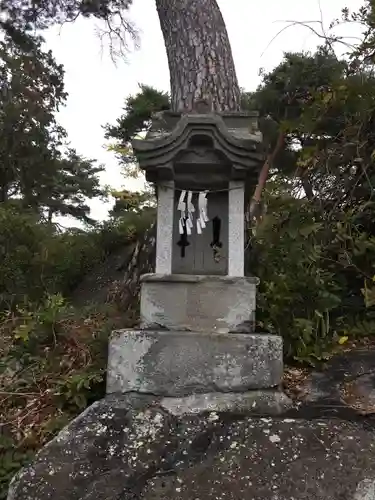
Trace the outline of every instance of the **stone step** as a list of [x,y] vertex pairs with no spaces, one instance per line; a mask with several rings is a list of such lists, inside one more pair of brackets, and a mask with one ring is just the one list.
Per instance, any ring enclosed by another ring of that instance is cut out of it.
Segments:
[[159,402],[160,406],[171,414],[177,416],[200,414],[208,412],[223,413],[231,412],[237,414],[269,416],[277,416],[282,414],[294,407],[291,399],[281,391],[276,389],[264,389],[237,393],[221,393],[217,392],[213,393],[196,394],[180,398],[172,397],[162,397]]
[[141,330],[122,330],[113,332],[109,345],[109,352],[107,376],[107,394],[134,392],[175,397],[179,397],[202,393],[219,392],[243,392],[251,390],[274,388],[281,384],[283,373],[283,346],[281,337],[267,334],[227,334],[212,332],[160,331]]

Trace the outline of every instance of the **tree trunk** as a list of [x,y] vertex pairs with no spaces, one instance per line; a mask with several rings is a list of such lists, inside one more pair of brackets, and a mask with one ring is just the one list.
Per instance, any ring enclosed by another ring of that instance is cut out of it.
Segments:
[[8,196],[8,186],[4,183],[0,188],[0,203],[3,203],[7,201]]
[[202,100],[209,102],[213,111],[238,111],[240,107],[240,89],[238,83],[231,49],[225,24],[216,0],[155,0],[167,52],[170,74],[171,95],[172,109],[176,111],[189,111],[193,110],[195,102]]
[[307,174],[302,174],[301,177],[301,183],[305,193],[305,195],[309,201],[312,201],[314,198],[314,194],[312,186],[309,180],[306,175]]

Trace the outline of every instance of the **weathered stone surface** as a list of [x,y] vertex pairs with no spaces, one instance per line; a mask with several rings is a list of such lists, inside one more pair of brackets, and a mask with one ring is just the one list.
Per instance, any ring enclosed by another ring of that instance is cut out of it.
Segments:
[[[203,129],[206,137],[212,140],[214,146],[212,151],[225,158],[226,171],[228,180],[246,180],[251,184],[256,184],[258,175],[264,158],[264,148],[262,144],[262,135],[258,129],[256,113],[247,114],[241,113],[178,114],[165,112],[160,118],[159,123],[155,122],[151,131],[145,139],[132,141],[133,147],[137,157],[140,167],[145,170],[147,181],[158,183],[175,179],[176,175],[175,169],[181,152],[188,152],[190,144],[196,137],[201,138]],[[221,167],[215,157],[212,167]],[[198,174],[197,166],[200,162],[195,161],[195,168]]]
[[374,430],[364,430],[362,426],[335,420],[312,421],[272,420],[257,420],[248,419],[228,425],[221,436],[212,438],[202,460],[182,469],[167,477],[155,477],[148,481],[141,497],[145,500],[154,500],[162,498],[168,500],[214,499],[291,500],[374,500],[375,458]]
[[375,373],[366,373],[353,380],[343,384],[342,391],[343,398],[350,404],[357,408],[369,413],[375,413]]
[[281,383],[283,373],[282,340],[279,336],[247,334],[230,334],[129,330],[122,330],[113,333],[109,343],[107,379],[107,394],[135,392],[176,397],[190,395],[196,393],[243,391],[276,387]]
[[320,415],[337,416],[343,418],[355,418],[359,415],[375,415],[375,349],[371,347],[361,348],[337,354],[321,367],[316,368],[298,380],[298,373],[296,373],[296,380],[293,384],[293,373],[289,376],[291,384],[286,384],[286,390],[289,396],[299,404],[299,412],[303,411],[305,416]]
[[166,416],[162,412],[147,407],[152,403],[152,398],[131,397],[111,398],[97,402],[77,418],[40,452],[32,465],[21,472],[17,479],[10,486],[8,500],[45,500],[49,499],[68,500],[102,500],[121,498],[117,495],[125,494],[123,498],[136,498],[126,492],[136,491],[135,476],[147,475],[147,468],[155,468],[152,464],[160,461],[160,443],[165,443],[170,437],[172,423],[168,423]]
[[111,397],[96,403],[74,421],[40,452],[32,465],[22,471],[11,484],[8,500],[133,500],[137,499],[152,500],[230,499],[277,500],[372,500],[374,496],[375,472],[375,428],[356,423],[334,420],[251,419],[246,417],[239,418],[230,413],[209,413],[193,416],[176,418],[161,408],[156,399],[149,396],[129,395],[118,397]]
[[156,273],[172,273],[172,249],[174,218],[174,200],[175,196],[174,187],[174,182],[170,181],[164,185],[158,187],[157,218],[156,256],[155,269]]
[[164,328],[172,330],[186,330],[200,332],[215,331],[221,333],[233,332],[240,333],[249,333],[254,331],[256,300],[256,289],[259,279],[254,277],[247,277],[237,278],[226,276],[183,275],[168,275],[149,274],[142,276],[141,301],[141,328]]
[[266,416],[270,415],[274,416],[279,415],[289,410],[292,406],[292,401],[283,393],[279,391],[267,390],[262,391],[253,391],[242,393],[218,393],[196,394],[182,398],[162,398],[160,401],[160,406],[171,414],[180,416],[182,415],[199,414],[203,412],[226,412],[245,413],[249,415]]
[[[245,233],[244,229],[245,220],[244,216],[245,212],[245,182],[231,181],[229,185],[229,212],[228,221],[229,225],[228,230],[228,276],[244,276],[245,268],[244,263]],[[254,322],[255,318],[255,294],[254,296],[254,310],[251,312]],[[253,284],[253,289],[256,295],[256,289]]]

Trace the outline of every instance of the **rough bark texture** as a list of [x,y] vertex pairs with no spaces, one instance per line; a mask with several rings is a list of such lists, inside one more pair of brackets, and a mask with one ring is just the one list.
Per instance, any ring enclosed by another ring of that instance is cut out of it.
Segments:
[[156,4],[166,48],[170,73],[172,110],[177,111],[193,111],[195,102],[203,100],[208,102],[214,111],[238,111],[240,107],[240,89],[238,83],[231,49],[225,24],[216,0],[156,0]]

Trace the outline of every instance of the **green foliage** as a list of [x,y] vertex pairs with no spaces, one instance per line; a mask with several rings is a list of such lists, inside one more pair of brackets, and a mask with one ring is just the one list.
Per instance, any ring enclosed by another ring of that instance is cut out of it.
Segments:
[[365,0],[362,6],[356,11],[351,11],[348,7],[344,7],[341,12],[341,18],[338,18],[332,21],[330,28],[334,28],[340,25],[345,25],[349,23],[354,23],[358,25],[362,25],[363,31],[362,39],[355,46],[347,44],[350,50],[348,55],[353,69],[355,69],[362,64],[370,65],[374,63],[375,47],[375,4],[374,0]]
[[17,446],[14,439],[0,435],[0,500],[6,500],[8,485],[12,478],[18,471],[21,468],[31,461],[35,453],[32,449],[26,449],[20,446],[16,451],[15,449]]
[[148,191],[140,192],[135,191],[131,192],[127,190],[120,191],[112,191],[111,195],[115,198],[115,202],[114,206],[110,212],[110,217],[118,217],[125,214],[128,215],[129,213],[142,214],[146,210],[153,210],[156,206],[156,202],[155,197],[153,193]]
[[149,86],[141,84],[139,92],[134,96],[130,96],[126,98],[123,113],[116,121],[116,125],[112,126],[108,124],[106,126],[106,138],[111,138],[116,140],[124,148],[128,147],[130,140],[139,134],[148,130],[151,125],[151,118],[154,113],[170,109],[170,99],[168,94],[157,90]]
[[98,174],[104,170],[104,166],[96,166],[94,160],[88,160],[81,157],[77,154],[75,150],[69,149],[63,155],[57,154],[58,160],[54,174],[49,180],[48,184],[40,186],[39,203],[42,207],[47,220],[51,222],[53,216],[70,216],[91,225],[96,223],[89,215],[90,209],[87,203],[87,199],[98,198],[105,198],[106,192],[100,185]]
[[120,315],[114,306],[103,311],[99,308],[75,310],[68,305],[66,297],[90,270],[112,252],[139,238],[154,219],[154,209],[144,210],[123,208],[116,217],[90,231],[72,230],[60,233],[53,225],[40,221],[33,211],[25,211],[19,204],[3,203],[0,208],[0,420],[3,424],[0,442],[0,499],[6,498],[6,491],[10,478],[19,468],[30,460],[35,452],[85,407],[104,395],[108,335],[112,329],[124,324],[124,313]]
[[0,106],[0,203],[15,201],[22,207],[31,210],[50,221],[54,215],[70,215],[86,222],[91,222],[86,199],[103,195],[97,174],[104,169],[100,166],[95,166],[93,161],[81,158],[74,150],[65,147],[66,132],[56,123],[55,114],[66,99],[63,81],[63,68],[55,62],[51,52],[43,52],[41,38],[29,38],[29,45],[27,49],[17,47],[9,37],[0,42],[0,81],[1,85]]
[[263,75],[263,81],[253,98],[262,116],[269,114],[279,123],[285,121],[292,123],[299,120],[306,107],[312,103],[317,92],[327,91],[334,82],[341,78],[346,65],[344,61],[338,61],[334,55],[321,48],[315,54],[303,53],[286,53],[282,62],[271,72]]
[[340,339],[375,334],[372,275],[374,275],[375,239],[373,188],[375,181],[374,158],[374,81],[372,72],[360,65],[353,66],[353,56],[342,61],[336,58],[328,44],[313,54],[286,54],[284,60],[270,74],[264,74],[262,83],[255,93],[247,95],[246,104],[271,117],[272,122],[267,131],[271,148],[280,131],[285,134],[285,146],[274,162],[264,201],[268,208],[252,237],[251,272],[261,277],[259,306],[260,328],[283,335],[287,356],[299,361],[314,363],[325,358]]
[[118,159],[128,173],[134,166],[135,160],[131,146],[131,139],[148,131],[151,126],[152,121],[151,119],[153,114],[170,108],[170,100],[168,94],[157,90],[152,87],[145,85],[140,85],[140,90],[136,95],[127,97],[125,103],[122,114],[117,120],[115,125],[107,124],[105,128],[106,132],[105,137],[115,141],[109,149],[116,153]]
[[260,278],[257,315],[260,330],[283,335],[286,358],[309,364],[315,364],[326,359],[344,336],[350,339],[375,334],[374,288],[367,277],[369,272],[374,267],[375,251],[374,239],[356,226],[356,212],[341,218],[340,222],[326,218],[315,205],[305,199],[298,199],[290,195],[283,185],[276,183],[269,183],[266,194],[268,210],[250,236],[251,248],[248,269]]
[[45,296],[44,301],[36,306],[31,303],[15,311],[5,311],[0,320],[0,342],[2,346],[0,357],[0,419],[2,423],[2,431],[0,439],[0,498],[5,500],[8,483],[13,474],[30,460],[39,447],[49,440],[65,425],[88,405],[104,395],[108,333],[116,327],[111,310],[84,310],[76,311],[67,304],[60,295]]
[[[372,308],[371,307],[375,306],[375,287],[367,284],[367,280],[365,280],[365,285],[363,289],[362,290],[362,294],[363,292],[366,307]],[[375,281],[374,277],[371,282]]]
[[141,238],[149,227],[155,220],[156,215],[155,206],[145,207],[142,211],[134,210],[127,211],[123,210],[114,211],[113,218],[103,223],[95,234],[95,240],[97,248],[103,249],[104,254],[107,255],[129,243]]
[[[104,192],[99,184],[98,173],[103,169],[66,146],[66,133],[56,122],[55,115],[65,98],[62,67],[56,64],[51,53],[42,51],[42,40],[8,25],[7,34],[0,42],[0,129],[0,417],[1,425],[0,448],[0,499],[5,498],[9,481],[13,474],[32,457],[35,452],[84,407],[103,395],[107,339],[113,321],[103,312],[74,311],[66,302],[66,297],[88,271],[102,260],[114,244],[125,244],[137,235],[137,221],[126,221],[126,214],[122,213],[122,226],[118,220],[115,232],[99,225],[90,231],[72,230],[61,232],[52,219],[58,215],[69,215],[88,223],[94,222],[90,217],[86,198],[103,196]],[[13,3],[14,10],[22,6],[25,17],[30,4],[22,2]]]
[[259,319],[261,328],[284,337],[285,353],[287,357],[310,362],[323,358],[332,338],[330,322],[330,314],[340,303],[339,289],[332,272],[323,266],[324,252],[322,237],[322,223],[317,222],[314,212],[306,201],[295,199],[286,193],[276,194],[271,193],[268,198],[268,213],[257,228],[252,240],[251,269],[260,279],[257,316]]
[[17,205],[7,204],[0,204],[0,311],[3,306],[11,307],[18,303],[24,302],[25,298],[34,301],[38,300],[46,293],[62,292],[67,293],[93,264],[102,258],[102,249],[96,245],[95,233],[88,234],[82,231],[74,231],[63,233],[57,232],[55,227],[50,224],[40,222],[34,213],[22,210]]
[[34,302],[41,300],[45,294],[61,293],[66,297],[89,271],[103,260],[108,254],[140,237],[155,218],[155,210],[152,206],[143,210],[119,210],[116,217],[97,226],[94,230],[86,231],[74,229],[60,233],[55,226],[42,222],[31,212],[21,210],[18,205],[0,204],[0,311],[5,307],[12,308],[28,300]]

